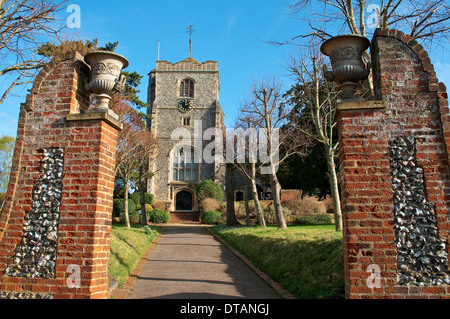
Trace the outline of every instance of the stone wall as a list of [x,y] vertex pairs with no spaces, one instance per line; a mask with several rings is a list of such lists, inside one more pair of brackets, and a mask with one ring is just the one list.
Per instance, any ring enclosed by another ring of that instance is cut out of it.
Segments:
[[27,101],[21,108],[16,145],[6,203],[0,218],[0,298],[106,298],[108,293],[107,265],[109,261],[112,202],[114,183],[114,173],[117,136],[120,124],[106,113],[86,112],[89,107],[89,94],[84,91],[84,82],[89,74],[89,68],[77,52],[60,61],[54,61],[45,67],[37,77]]
[[439,83],[428,55],[422,46],[408,36],[396,30],[376,30],[371,49],[376,100],[362,103],[341,103],[338,107],[338,120],[344,231],[346,292],[348,298],[450,298],[450,285],[448,263],[450,228],[450,174],[449,170],[450,140],[449,110],[445,84]]

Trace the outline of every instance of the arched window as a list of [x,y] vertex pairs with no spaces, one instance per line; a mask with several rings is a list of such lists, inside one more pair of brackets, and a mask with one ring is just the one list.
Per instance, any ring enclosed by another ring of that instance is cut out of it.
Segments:
[[172,178],[173,181],[184,182],[194,182],[198,181],[199,177],[199,165],[194,162],[194,151],[189,152],[185,152],[185,151],[182,147],[181,149],[175,150],[172,155],[172,160],[173,164],[172,171],[173,169]]
[[180,84],[180,98],[194,98],[194,92],[195,86],[194,81],[188,79],[184,79]]

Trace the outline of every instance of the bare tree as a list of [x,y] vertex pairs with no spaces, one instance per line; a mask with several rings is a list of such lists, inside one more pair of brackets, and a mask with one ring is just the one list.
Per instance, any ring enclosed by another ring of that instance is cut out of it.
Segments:
[[337,137],[334,133],[336,124],[334,120],[335,108],[335,104],[338,94],[332,83],[325,81],[322,74],[323,70],[324,56],[311,46],[308,55],[303,55],[299,54],[299,57],[293,58],[289,65],[289,69],[296,78],[301,89],[293,98],[295,103],[307,109],[310,115],[310,120],[313,124],[314,130],[305,130],[299,122],[299,131],[313,139],[322,145],[327,162],[328,170],[328,175],[333,203],[335,222],[337,231],[342,230],[342,215],[340,202],[339,185],[335,160],[338,151],[339,143]]
[[0,77],[9,76],[8,86],[4,92],[1,92],[0,99],[0,105],[14,88],[20,85],[31,83],[36,75],[39,69],[43,67],[48,60],[46,56],[41,56],[36,52],[40,46],[47,41],[58,39],[61,32],[66,26],[56,19],[56,14],[62,10],[67,0],[56,1],[52,0],[2,0],[0,3]]
[[[135,185],[142,186],[141,182],[150,177],[152,173],[144,168],[148,167],[148,163],[155,147],[155,143],[152,134],[147,130],[144,122],[140,119],[136,110],[130,107],[127,101],[117,101],[112,109],[122,118],[123,128],[119,133],[118,138],[118,143],[116,159],[116,175],[122,179],[124,186],[124,214],[126,226],[130,229],[130,222],[128,208],[128,197],[129,189]],[[143,211],[145,214],[145,205]],[[134,178],[137,174],[138,178]]]
[[[268,175],[271,185],[273,203],[279,229],[286,229],[287,225],[282,212],[281,199],[281,186],[277,177],[278,166],[293,154],[306,155],[308,148],[312,146],[312,140],[307,136],[303,134],[299,134],[298,127],[290,125],[289,117],[291,113],[286,103],[282,103],[281,87],[274,78],[272,81],[262,80],[258,82],[254,80],[251,90],[250,97],[241,109],[241,113],[245,116],[246,120],[251,126],[259,128],[259,156],[263,165],[261,169],[264,174]],[[265,150],[260,147],[265,144]]]
[[[250,158],[251,151],[246,153],[246,154],[244,159],[234,160],[234,165],[244,176],[245,181],[249,181],[250,183],[249,187],[254,201],[257,218],[261,227],[266,227],[266,223],[259,199],[257,184],[257,171],[261,166],[261,162],[257,163],[256,158]],[[257,141],[258,135],[258,128],[250,116],[239,118],[236,127],[242,129],[242,131],[236,130],[237,138],[245,142],[244,148],[249,151],[250,145],[250,140]],[[248,196],[246,199],[246,195],[244,192],[244,197],[246,208],[246,214],[247,216],[248,204]],[[228,140],[226,142],[235,144],[234,137],[232,141]],[[247,187],[245,187],[245,192],[248,192]],[[247,219],[247,225],[249,225],[248,217]]]
[[307,0],[296,0],[290,7],[292,14],[301,15],[301,19],[309,22],[312,30],[309,34],[300,35],[292,39],[314,35],[318,35],[324,39],[329,37],[328,30],[330,26],[337,31],[366,36],[370,35],[369,31],[375,27],[398,29],[408,34],[414,39],[428,41],[430,45],[436,41],[448,40],[450,28],[450,15],[449,6],[445,0],[422,1],[418,0],[382,0],[378,2],[362,0],[319,0],[315,1]]
[[[432,48],[449,42],[450,26],[450,10],[446,0],[432,0],[428,1],[418,0],[383,0],[379,1],[353,0],[295,0],[289,7],[293,15],[299,16],[302,21],[308,22],[310,28],[308,32],[295,36],[287,41],[280,42],[274,41],[269,43],[276,45],[291,43],[295,40],[307,40],[305,44],[300,41],[300,46],[307,46],[318,40],[322,42],[333,36],[340,34],[352,34],[370,37],[376,28],[386,28],[397,29],[406,33],[414,40],[419,41],[427,47]],[[367,65],[372,62],[368,52],[363,53],[363,62]],[[368,87],[373,96],[373,82],[371,76],[367,80]]]

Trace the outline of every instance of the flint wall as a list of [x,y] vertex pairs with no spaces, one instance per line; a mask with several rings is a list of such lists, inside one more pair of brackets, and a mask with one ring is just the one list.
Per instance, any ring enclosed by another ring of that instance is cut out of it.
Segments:
[[6,204],[0,218],[0,298],[38,299],[43,298],[68,299],[75,298],[106,298],[108,294],[107,266],[110,252],[111,218],[117,134],[121,124],[105,113],[84,113],[89,107],[89,95],[84,89],[85,80],[89,75],[89,69],[80,54],[74,53],[59,61],[54,61],[45,67],[36,78],[31,93],[21,108],[16,145]]

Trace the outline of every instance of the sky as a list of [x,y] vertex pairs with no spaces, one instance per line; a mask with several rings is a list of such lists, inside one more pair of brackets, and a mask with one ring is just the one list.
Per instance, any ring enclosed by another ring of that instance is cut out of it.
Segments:
[[[192,24],[195,32],[192,36],[192,57],[201,63],[210,60],[219,61],[220,86],[220,102],[225,114],[225,124],[230,127],[234,125],[242,99],[248,91],[253,78],[277,77],[286,90],[294,83],[285,68],[285,61],[295,54],[296,45],[274,46],[267,43],[271,41],[286,41],[299,34],[308,32],[309,26],[291,14],[288,8],[290,0],[192,0],[188,1],[170,0],[131,0],[126,2],[122,0],[77,0],[68,3],[77,5],[80,9],[80,28],[70,29],[70,33],[79,36],[83,39],[99,39],[100,46],[110,42],[120,41],[115,51],[129,59],[130,64],[126,71],[135,71],[144,76],[140,88],[140,99],[147,102],[148,73],[155,68],[158,57],[158,42],[160,43],[159,58],[174,63],[189,57],[189,35],[186,31],[188,26]],[[22,88],[0,105],[0,135],[16,136],[17,126],[20,104],[25,101],[26,89]],[[439,80],[450,85],[450,61],[446,56],[449,52],[438,51],[430,55],[435,66]],[[61,13],[63,19],[69,18],[73,11]]]

